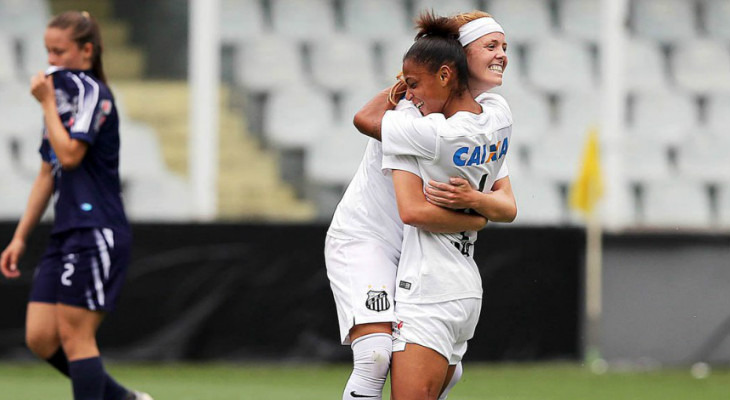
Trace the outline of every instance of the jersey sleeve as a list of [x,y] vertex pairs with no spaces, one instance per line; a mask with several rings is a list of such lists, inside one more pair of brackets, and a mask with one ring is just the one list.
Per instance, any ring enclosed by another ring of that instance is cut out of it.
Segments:
[[101,125],[113,106],[111,100],[103,98],[99,83],[84,73],[77,74],[66,71],[56,71],[54,75],[54,82],[57,92],[57,101],[61,118],[68,130],[71,138],[83,141],[92,144],[96,141]]
[[431,114],[424,117],[416,116],[408,110],[398,110],[396,111],[387,111],[383,117],[381,129],[381,135],[383,147],[383,151],[385,155],[406,155],[419,157],[429,159],[434,159],[436,152],[438,127],[440,122],[445,120],[441,114]]
[[508,165],[507,167],[507,162],[508,161],[504,160],[499,170],[495,179],[495,181],[506,177],[509,176]]
[[410,172],[420,177],[420,171],[418,167],[418,163],[416,158],[412,156],[406,156],[402,155],[390,156],[384,155],[382,161],[382,169],[384,174],[388,175],[392,173],[392,170],[402,170]]

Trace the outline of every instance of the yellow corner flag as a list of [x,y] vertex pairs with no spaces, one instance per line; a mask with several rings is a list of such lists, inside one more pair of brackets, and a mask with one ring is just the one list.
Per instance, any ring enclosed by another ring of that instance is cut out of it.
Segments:
[[571,207],[579,210],[589,215],[593,212],[595,205],[603,194],[603,182],[600,161],[600,153],[598,136],[598,132],[595,128],[590,130],[584,147],[581,167],[579,175],[571,186],[570,193],[570,203]]

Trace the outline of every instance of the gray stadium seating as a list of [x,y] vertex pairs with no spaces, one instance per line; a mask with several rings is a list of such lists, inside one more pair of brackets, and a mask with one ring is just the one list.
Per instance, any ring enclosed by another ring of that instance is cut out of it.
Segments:
[[677,83],[681,88],[700,93],[713,92],[725,93],[730,92],[730,44],[713,40],[699,40],[692,40],[690,44],[676,48],[672,55],[672,68]]
[[373,40],[388,41],[394,37],[407,36],[411,35],[412,17],[408,15],[403,1],[395,0],[343,0],[343,22],[345,30],[351,35]]
[[505,31],[507,42],[515,44],[520,43],[528,43],[543,39],[554,34],[552,28],[552,23],[549,6],[549,2],[542,0],[491,0],[487,10],[503,27]]
[[658,40],[664,42],[669,42],[673,40],[681,40],[696,36],[697,32],[695,25],[696,3],[692,0],[632,0],[632,26],[635,33],[641,36]]
[[530,82],[540,89],[557,93],[562,93],[574,90],[592,90],[596,88],[596,80],[594,74],[594,62],[590,55],[589,48],[583,43],[569,37],[561,37],[553,35],[542,40],[536,41],[528,49],[526,64],[527,78]]
[[311,40],[316,41],[334,35],[336,28],[336,18],[332,0],[270,0],[271,6],[273,32],[295,40]]
[[562,0],[560,8],[560,21],[563,30],[568,36],[592,42],[599,42],[601,35],[601,30],[602,26],[601,19],[601,0]]
[[730,21],[730,3],[726,0],[700,0],[702,6],[703,6],[704,26],[709,36],[726,41],[730,41],[730,24],[727,23]]

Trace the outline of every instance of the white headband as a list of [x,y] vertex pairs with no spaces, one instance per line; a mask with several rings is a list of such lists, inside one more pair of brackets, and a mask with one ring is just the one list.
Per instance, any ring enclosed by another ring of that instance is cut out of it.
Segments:
[[460,35],[459,40],[463,47],[483,36],[490,33],[497,32],[504,34],[503,28],[492,18],[483,17],[471,21],[461,26],[459,30]]

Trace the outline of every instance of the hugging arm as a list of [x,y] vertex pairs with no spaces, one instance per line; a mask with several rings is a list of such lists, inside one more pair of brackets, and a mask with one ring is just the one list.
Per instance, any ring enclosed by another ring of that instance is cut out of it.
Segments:
[[517,208],[509,177],[508,176],[494,182],[491,193],[483,193],[473,188],[466,179],[456,177],[450,179],[449,183],[439,182],[431,180],[426,188],[426,197],[428,201],[436,205],[452,209],[459,209],[470,208],[490,220],[496,222],[512,222],[516,218]]
[[418,176],[410,172],[402,170],[392,170],[398,208],[400,216],[404,223],[428,231],[436,233],[453,233],[465,231],[476,231],[481,229],[487,224],[487,219],[481,215],[468,214],[440,207],[427,201],[423,191],[423,180]]

